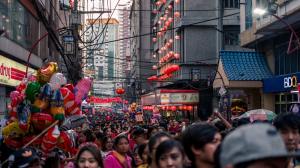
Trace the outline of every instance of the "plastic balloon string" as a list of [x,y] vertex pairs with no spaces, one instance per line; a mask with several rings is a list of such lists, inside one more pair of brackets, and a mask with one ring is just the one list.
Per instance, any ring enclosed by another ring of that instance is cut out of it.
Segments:
[[[50,126],[45,129],[39,134],[34,138],[22,147],[22,148],[26,148],[27,147],[35,141],[40,137],[46,133],[49,129],[53,127],[57,124],[58,124],[59,121],[57,119],[55,122],[50,125]],[[6,162],[10,159],[6,159],[2,164],[1,162],[1,168]]]

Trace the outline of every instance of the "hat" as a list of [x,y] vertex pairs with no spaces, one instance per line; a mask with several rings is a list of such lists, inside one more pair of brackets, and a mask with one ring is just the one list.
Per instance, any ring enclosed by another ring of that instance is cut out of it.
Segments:
[[263,159],[283,157],[296,156],[287,152],[283,139],[281,136],[276,129],[276,128],[269,124],[259,123],[254,124],[242,126],[238,128],[234,131],[225,137],[224,141],[222,142],[221,149],[220,159],[221,167],[223,168],[228,165],[235,165],[241,163]]
[[39,156],[38,158],[36,151],[32,148],[22,148],[22,149],[15,151],[9,158],[9,162],[13,163],[12,164],[12,167],[16,167],[21,168],[27,167],[34,161],[39,160]]

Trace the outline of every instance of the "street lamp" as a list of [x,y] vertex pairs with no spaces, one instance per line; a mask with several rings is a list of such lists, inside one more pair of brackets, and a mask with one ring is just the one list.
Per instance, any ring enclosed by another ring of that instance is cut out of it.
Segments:
[[[261,16],[267,14],[269,14],[273,16],[278,20],[285,24],[289,29],[291,32],[291,34],[289,44],[287,51],[287,54],[291,54],[292,53],[300,48],[300,41],[298,36],[296,32],[292,26],[287,22],[277,15],[276,14],[278,7],[278,3],[277,5],[276,0],[268,0],[267,3],[268,1],[267,7],[265,7],[257,6],[253,11],[254,14]],[[293,48],[292,49],[292,44],[294,37],[296,40],[297,46]]]

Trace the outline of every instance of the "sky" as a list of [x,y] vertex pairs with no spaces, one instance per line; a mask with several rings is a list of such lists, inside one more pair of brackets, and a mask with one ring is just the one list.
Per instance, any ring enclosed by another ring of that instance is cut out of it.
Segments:
[[[112,10],[114,9],[116,5],[119,0],[104,0],[104,2],[109,2],[111,3],[111,6],[109,6],[105,3],[105,7],[104,8],[106,9],[111,8]],[[94,7],[99,7],[99,2],[101,1],[97,1],[89,0],[88,5],[87,9],[88,8],[90,10],[98,10],[96,9],[92,9],[94,5]],[[128,2],[132,0],[120,0],[119,4],[126,4]],[[118,18],[118,10],[116,10],[115,12],[114,10],[113,17],[114,18]],[[95,15],[92,17],[96,17],[100,15]],[[121,7],[116,7],[117,9]],[[110,13],[109,15],[111,15]],[[106,15],[107,17],[107,14]]]

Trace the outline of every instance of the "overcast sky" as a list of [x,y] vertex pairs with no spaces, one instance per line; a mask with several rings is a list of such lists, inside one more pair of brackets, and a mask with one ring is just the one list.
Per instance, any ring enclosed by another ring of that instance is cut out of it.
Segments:
[[[105,9],[111,8],[112,10],[114,9],[116,5],[119,0],[104,0],[105,4],[105,8],[104,6]],[[93,7],[99,7],[99,1],[88,0],[90,1],[86,4],[88,5],[87,9],[90,10],[96,10],[98,9],[93,9]],[[132,0],[120,0],[119,4],[125,4],[130,1]],[[118,11],[117,9],[115,12],[114,10],[113,17],[114,18],[118,18]],[[93,17],[95,18],[100,15],[98,14],[94,14]],[[112,4],[106,4],[106,2],[110,2]],[[117,7],[118,10],[120,7]],[[107,18],[107,13],[106,16]]]

